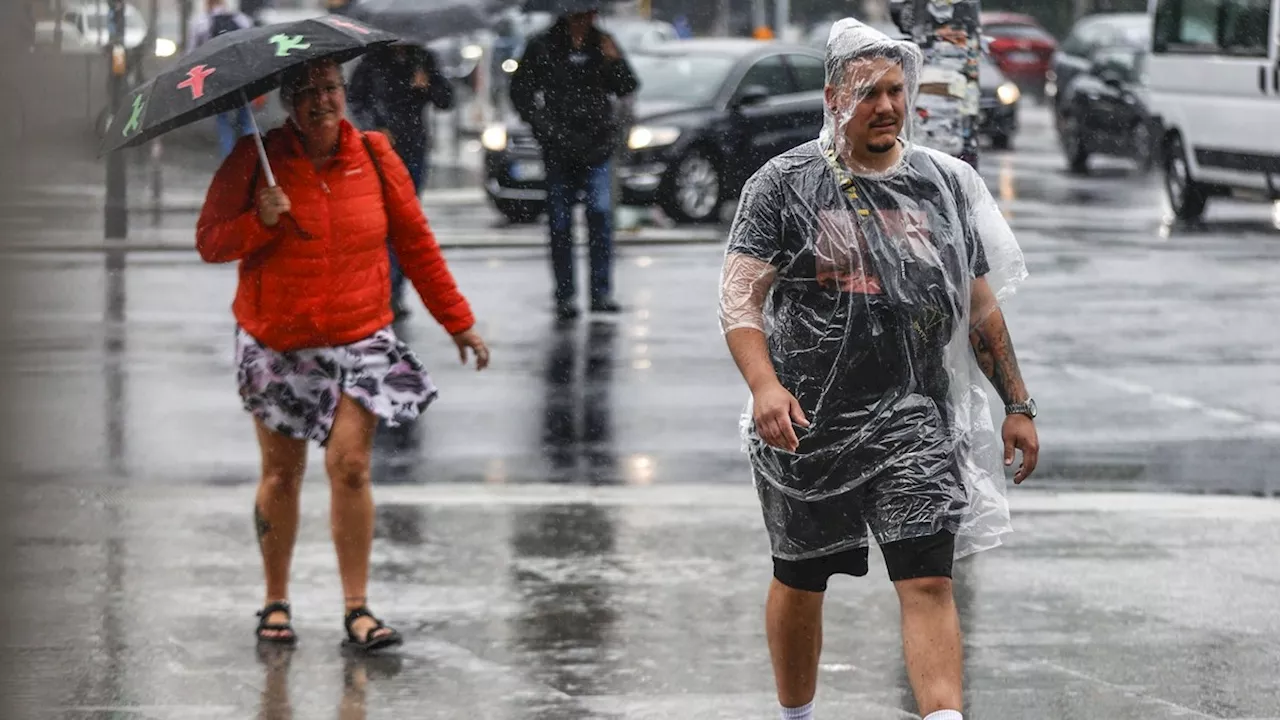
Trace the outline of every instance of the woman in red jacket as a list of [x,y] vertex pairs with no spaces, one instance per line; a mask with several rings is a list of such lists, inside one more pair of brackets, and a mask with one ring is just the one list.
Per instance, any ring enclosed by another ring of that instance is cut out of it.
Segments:
[[392,426],[415,420],[438,394],[422,364],[391,330],[389,241],[430,313],[451,334],[465,364],[470,349],[480,370],[488,365],[489,352],[476,330],[468,302],[459,291],[424,216],[409,175],[384,135],[359,133],[345,118],[345,88],[339,64],[321,61],[286,75],[279,95],[291,114],[284,126],[268,133],[263,142],[278,186],[267,187],[252,138],[243,139],[215,174],[197,227],[197,248],[209,263],[239,262],[239,283],[234,302],[239,389],[245,409],[253,416],[262,457],[262,475],[255,502],[255,522],[265,570],[266,596],[257,630],[259,641],[295,644],[287,588],[299,517],[299,495],[309,440],[323,446],[331,490],[331,526],[345,598],[347,645],[369,650],[400,644],[401,637],[368,610],[366,594],[374,524],[370,471],[373,437],[380,418]]

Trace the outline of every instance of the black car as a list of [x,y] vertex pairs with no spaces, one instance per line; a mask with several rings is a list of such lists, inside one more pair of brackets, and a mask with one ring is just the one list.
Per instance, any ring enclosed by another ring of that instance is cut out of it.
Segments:
[[[811,47],[745,39],[715,38],[655,44],[629,53],[628,58],[642,84],[627,113],[632,121],[616,172],[622,205],[658,205],[677,222],[718,222],[722,203],[739,195],[746,180],[770,158],[818,136],[823,122],[825,71],[823,54]],[[497,209],[514,222],[530,221],[542,213],[545,205],[545,172],[539,148],[528,126],[514,118],[485,130],[485,190]]]
[[1142,50],[1148,46],[1151,35],[1151,21],[1146,13],[1103,13],[1086,16],[1075,23],[1069,35],[1059,46],[1053,57],[1052,66],[1047,76],[1046,94],[1054,99],[1054,106],[1060,103],[1062,90],[1068,87],[1077,74],[1087,73],[1092,65],[1093,55],[1101,48],[1126,47]]
[[1087,173],[1089,156],[1095,154],[1131,158],[1143,173],[1149,172],[1154,165],[1157,151],[1157,122],[1152,116],[1141,79],[1146,51],[1122,46],[1097,50],[1088,71],[1076,75],[1070,85],[1059,91],[1060,102],[1056,104],[1055,117],[1061,145],[1071,170],[1078,173]]
[[1006,78],[989,56],[983,53],[979,65],[979,81],[980,95],[978,129],[979,136],[989,138],[994,149],[1008,149],[1018,130],[1018,112],[1021,94],[1017,85]]

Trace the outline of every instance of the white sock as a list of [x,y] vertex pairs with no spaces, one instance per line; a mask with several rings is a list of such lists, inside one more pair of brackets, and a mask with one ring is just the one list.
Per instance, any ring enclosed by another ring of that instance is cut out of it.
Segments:
[[812,702],[800,707],[792,708],[782,707],[780,716],[782,720],[813,720],[814,703]]
[[963,717],[959,711],[953,710],[939,710],[928,715],[922,720],[963,720]]

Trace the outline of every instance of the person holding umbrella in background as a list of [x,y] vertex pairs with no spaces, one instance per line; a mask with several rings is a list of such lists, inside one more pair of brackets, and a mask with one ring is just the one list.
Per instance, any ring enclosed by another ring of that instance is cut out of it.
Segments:
[[595,26],[599,3],[580,0],[562,0],[558,7],[560,15],[554,26],[532,38],[511,80],[510,96],[514,109],[530,127],[542,149],[547,175],[550,250],[556,287],[554,294],[557,316],[563,320],[577,318],[575,260],[572,234],[572,211],[578,191],[586,193],[590,254],[590,307],[593,312],[614,313],[622,309],[612,296],[613,216],[611,161],[622,134],[613,100],[636,93],[640,84],[613,38]]
[[[352,77],[349,98],[352,117],[360,128],[378,130],[387,136],[409,172],[416,192],[419,196],[427,182],[432,138],[423,113],[429,103],[442,110],[451,109],[455,103],[453,89],[448,79],[439,71],[436,57],[428,48],[405,41],[371,52],[361,60]],[[391,293],[392,308],[397,320],[409,314],[403,302],[404,274],[391,247],[392,288]]]

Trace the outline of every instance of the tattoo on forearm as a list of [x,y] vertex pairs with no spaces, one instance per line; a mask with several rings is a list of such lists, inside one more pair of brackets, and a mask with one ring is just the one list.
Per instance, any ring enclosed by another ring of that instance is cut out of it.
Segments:
[[997,309],[971,332],[970,341],[978,363],[984,374],[991,380],[992,384],[1006,405],[1025,400],[1027,395],[1010,336],[1002,314]]
[[254,511],[254,518],[258,541],[261,546],[264,539],[271,531],[272,527],[263,514],[261,508],[255,504]]

